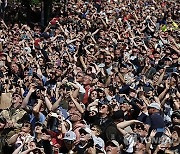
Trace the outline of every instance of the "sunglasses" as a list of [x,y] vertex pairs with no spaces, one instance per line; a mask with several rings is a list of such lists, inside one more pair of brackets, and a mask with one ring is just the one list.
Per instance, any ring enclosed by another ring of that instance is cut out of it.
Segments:
[[81,75],[77,75],[77,77],[84,77]]
[[14,97],[21,97],[19,95],[15,94]]
[[98,131],[94,128],[91,128],[91,131]]
[[28,124],[24,124],[23,127],[30,127],[30,125]]
[[106,106],[101,106],[101,110],[102,109],[106,108]]
[[109,57],[104,58],[107,60],[111,60],[111,58]]
[[110,143],[106,146],[116,147],[118,147],[112,143]]

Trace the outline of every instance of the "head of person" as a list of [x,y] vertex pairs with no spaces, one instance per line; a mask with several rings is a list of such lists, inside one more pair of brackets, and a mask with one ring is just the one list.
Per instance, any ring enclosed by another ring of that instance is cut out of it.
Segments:
[[104,105],[100,106],[99,111],[100,116],[104,118],[107,117],[111,116],[113,111],[111,106],[106,104],[102,104]]
[[111,64],[113,59],[111,55],[106,55],[105,58],[105,65],[108,66]]
[[174,86],[174,85],[178,84],[179,80],[179,73],[175,72],[174,71],[171,75],[170,81],[170,85]]
[[116,49],[114,52],[114,56],[116,60],[117,59],[121,56],[121,52],[120,49]]
[[73,131],[69,131],[65,133],[63,140],[67,149],[70,150],[72,149],[73,144],[76,139],[76,135]]
[[124,111],[122,110],[118,110],[114,112],[113,113],[112,118],[114,122],[115,124],[116,122],[116,124],[124,121]]
[[122,64],[120,66],[121,70],[120,68],[120,73],[128,73],[128,69],[126,65]]
[[62,120],[64,121],[60,122],[61,121],[58,122],[57,129],[59,132],[60,134],[62,131],[62,123],[63,122],[64,125],[67,131],[73,130],[72,129],[72,123],[68,120]]
[[22,102],[22,96],[18,93],[13,93],[12,98],[12,104],[21,104]]
[[158,52],[157,49],[154,53],[153,51],[153,55],[155,60],[159,60],[160,58],[160,52]]
[[24,147],[26,151],[28,149],[32,151],[29,153],[36,154],[41,154],[42,152],[41,151],[37,146],[37,145],[36,141],[32,140],[31,140],[26,144],[28,145]]
[[129,111],[131,107],[128,101],[126,100],[124,100],[120,106],[120,109],[125,112],[128,112]]
[[91,133],[96,136],[99,136],[102,132],[101,128],[97,125],[92,125],[91,128]]
[[87,143],[90,138],[91,140],[91,131],[88,127],[84,127],[84,128],[79,129],[80,138],[80,142],[86,142]]
[[137,140],[137,141],[134,147],[134,153],[137,154],[144,154],[146,150],[146,144],[145,143],[140,140],[142,139]]
[[130,89],[129,94],[130,97],[135,98],[137,95],[137,93],[135,89]]
[[25,133],[31,133],[32,129],[31,123],[27,121],[25,121],[22,126],[21,131]]
[[11,65],[11,69],[13,73],[18,73],[19,71],[19,67],[16,63],[12,63]]
[[95,101],[97,98],[98,93],[96,92],[98,91],[94,90],[90,92],[90,95],[89,99],[90,97],[90,102],[88,103],[91,103],[91,101]]
[[34,132],[37,134],[41,134],[42,133],[43,125],[41,122],[37,122],[36,121],[35,126]]
[[73,123],[80,121],[82,119],[82,115],[76,108],[72,108],[68,111],[69,113],[70,119],[69,120]]
[[171,117],[172,121],[172,124],[175,125],[180,125],[180,110],[177,110],[173,112]]
[[148,113],[151,115],[155,113],[160,112],[161,108],[159,104],[157,103],[151,103],[148,107]]
[[179,142],[180,136],[180,126],[176,125],[176,127],[175,125],[172,131],[171,136],[173,142]]
[[145,137],[149,134],[148,133],[147,129],[144,124],[137,124],[136,126],[135,124],[134,131],[135,132],[138,134],[139,134],[140,137]]
[[85,86],[90,85],[91,85],[91,84],[93,80],[93,78],[91,76],[87,75],[85,75],[84,78],[83,83]]
[[172,63],[172,59],[170,57],[166,57],[164,60],[164,65],[166,66],[170,66]]
[[173,63],[176,63],[177,62],[179,57],[177,52],[172,52],[171,58],[172,58]]
[[78,72],[76,75],[76,81],[80,83],[84,82],[83,81],[83,73],[82,72]]
[[156,81],[158,81],[160,76],[160,72],[156,72],[156,74],[154,74],[153,78],[153,82],[156,83],[158,82]]
[[104,90],[99,88],[98,90],[97,88],[97,94],[98,98],[101,98],[105,96],[105,94]]
[[115,140],[111,140],[113,141],[108,141],[106,144],[106,148],[105,151],[106,149],[106,154],[118,154],[120,151],[120,147],[119,143]]

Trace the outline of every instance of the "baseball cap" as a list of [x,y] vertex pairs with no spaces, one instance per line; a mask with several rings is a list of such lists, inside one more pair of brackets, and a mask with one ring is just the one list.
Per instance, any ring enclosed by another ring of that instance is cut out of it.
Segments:
[[172,61],[172,58],[168,57],[164,58],[164,61]]
[[67,118],[65,121],[68,126],[70,132],[72,129],[72,124]]
[[64,138],[62,139],[67,140],[76,140],[76,134],[72,131],[68,131],[67,133],[66,131]]
[[44,127],[41,131],[41,132],[46,134],[47,135],[51,135],[50,131],[45,128]]
[[106,153],[104,149],[105,148],[100,147],[97,143],[95,146],[96,150],[96,153],[101,153],[105,154]]
[[179,73],[177,72],[172,72],[171,75],[173,77],[178,77],[179,75]]
[[104,140],[100,137],[98,137],[94,135],[92,135],[92,138],[94,142],[94,145],[101,149],[104,149],[105,145]]
[[0,123],[6,124],[7,122],[5,118],[4,117],[0,117]]
[[158,110],[162,109],[161,108],[159,104],[157,103],[152,103],[148,106],[148,110],[150,108],[154,108]]
[[80,133],[91,134],[91,132],[90,128],[86,127],[85,128],[81,128],[79,131]]
[[110,144],[112,144],[117,147],[119,147],[119,143],[115,140],[109,140],[108,142],[107,140],[106,146]]

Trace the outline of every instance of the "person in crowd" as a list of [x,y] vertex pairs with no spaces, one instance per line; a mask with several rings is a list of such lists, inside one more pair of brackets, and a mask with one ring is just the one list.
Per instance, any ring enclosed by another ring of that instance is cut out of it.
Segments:
[[38,23],[40,19],[40,6],[33,3],[26,9],[33,12],[25,13],[26,6],[16,1],[0,1],[0,14],[4,14],[0,19],[0,142],[0,154],[28,154],[35,154],[78,153],[85,154],[106,153],[110,154],[127,153],[158,153],[179,153],[180,97],[180,57],[180,34],[179,30],[180,24],[180,1],[156,0],[114,0],[102,1],[98,0],[92,1],[83,0],[76,1],[70,0],[65,3],[61,1],[52,1],[52,8],[47,24]]

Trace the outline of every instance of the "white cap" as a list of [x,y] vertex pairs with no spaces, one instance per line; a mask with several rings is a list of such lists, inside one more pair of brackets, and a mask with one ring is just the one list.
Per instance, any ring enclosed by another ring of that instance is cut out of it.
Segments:
[[158,110],[162,109],[161,108],[159,104],[157,103],[152,103],[147,107],[150,108],[154,108]]
[[76,140],[76,134],[72,131],[68,131],[67,133],[66,131],[64,138],[62,139],[67,140],[72,140],[72,141]]

